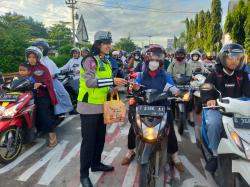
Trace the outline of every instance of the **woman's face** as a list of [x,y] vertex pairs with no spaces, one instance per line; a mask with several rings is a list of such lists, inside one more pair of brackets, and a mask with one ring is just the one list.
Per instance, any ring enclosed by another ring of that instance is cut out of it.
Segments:
[[37,59],[36,55],[31,53],[31,54],[28,55],[28,61],[30,65],[35,66],[37,63]]
[[100,52],[106,55],[109,54],[109,53],[111,49],[111,43],[101,43],[100,50]]

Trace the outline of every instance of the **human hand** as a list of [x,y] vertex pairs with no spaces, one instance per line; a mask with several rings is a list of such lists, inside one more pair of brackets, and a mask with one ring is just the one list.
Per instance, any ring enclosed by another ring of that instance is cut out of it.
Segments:
[[35,83],[34,85],[34,89],[38,89],[42,84],[43,83]]
[[117,86],[122,86],[127,84],[127,80],[120,78],[114,78],[114,84]]

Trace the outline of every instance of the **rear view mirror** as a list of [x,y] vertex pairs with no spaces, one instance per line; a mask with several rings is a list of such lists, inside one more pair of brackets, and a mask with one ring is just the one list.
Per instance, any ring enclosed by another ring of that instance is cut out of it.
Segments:
[[205,83],[201,85],[200,88],[201,91],[210,91],[215,90],[215,88],[213,84],[207,83]]

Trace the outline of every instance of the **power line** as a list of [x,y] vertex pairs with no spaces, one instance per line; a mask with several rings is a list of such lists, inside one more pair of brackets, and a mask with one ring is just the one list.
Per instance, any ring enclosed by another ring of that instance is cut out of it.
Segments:
[[89,5],[98,6],[109,8],[117,9],[128,10],[135,11],[152,12],[159,13],[172,14],[170,13],[177,14],[194,14],[199,12],[191,11],[184,11],[172,10],[168,10],[166,11],[161,9],[157,9],[145,7],[133,5],[134,7],[135,8],[131,8],[122,6],[115,6],[102,4],[87,2],[81,1],[77,1],[80,3]]
[[74,16],[75,12],[74,14],[76,7],[76,5],[77,1],[75,0],[65,0],[65,4],[69,6],[68,7],[72,9],[72,23],[73,37],[73,44],[75,47],[75,14]]

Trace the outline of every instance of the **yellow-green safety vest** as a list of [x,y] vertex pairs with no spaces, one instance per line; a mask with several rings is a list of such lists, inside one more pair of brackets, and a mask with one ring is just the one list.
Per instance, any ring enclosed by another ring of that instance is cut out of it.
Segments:
[[[80,72],[80,84],[79,88],[78,101],[82,102],[86,102],[92,104],[104,104],[104,103],[107,99],[107,95],[110,90],[110,87],[95,88],[91,88],[87,87],[84,77],[84,72],[85,72],[83,67],[81,67]],[[112,69],[111,64],[109,60],[105,63],[100,60],[99,56],[94,56],[95,59],[97,64],[96,65],[96,79],[105,79],[112,78]],[[83,101],[83,98],[84,100],[86,96],[87,100],[88,101]]]

